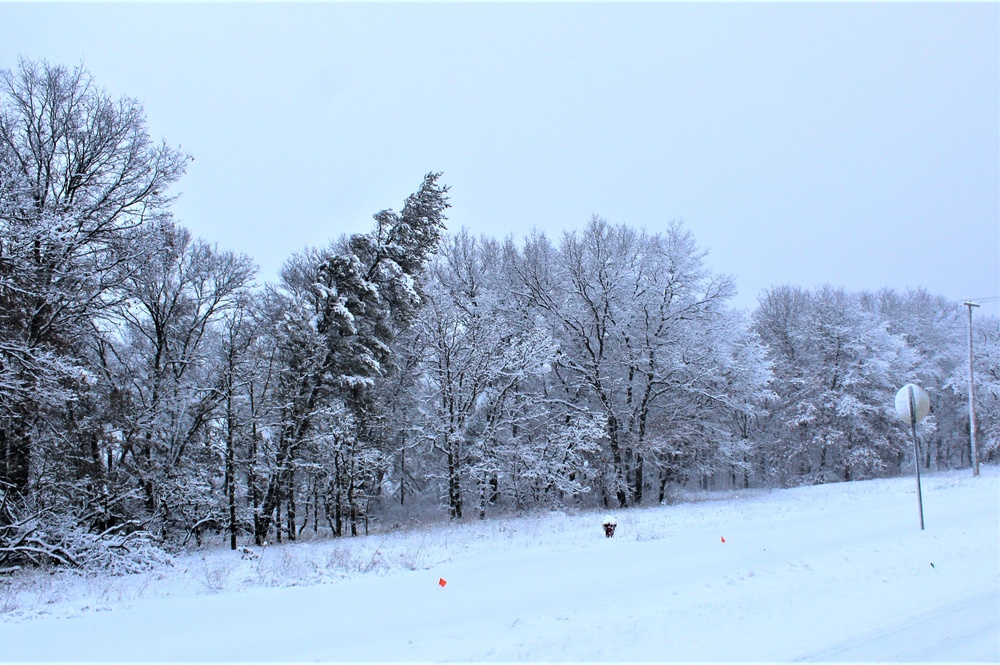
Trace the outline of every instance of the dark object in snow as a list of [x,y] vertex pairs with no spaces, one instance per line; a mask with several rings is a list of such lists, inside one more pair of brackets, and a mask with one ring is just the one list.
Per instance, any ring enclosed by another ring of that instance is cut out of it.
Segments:
[[606,516],[603,522],[603,526],[605,533],[606,538],[610,538],[614,536],[616,525],[616,521],[614,517],[610,516]]

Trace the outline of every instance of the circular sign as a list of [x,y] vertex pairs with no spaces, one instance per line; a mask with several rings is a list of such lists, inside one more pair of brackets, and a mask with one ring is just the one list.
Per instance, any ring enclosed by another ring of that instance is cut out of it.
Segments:
[[895,407],[898,417],[909,422],[911,418],[910,409],[909,391],[912,387],[915,413],[915,421],[920,422],[927,416],[930,410],[930,402],[928,394],[921,387],[914,384],[905,384],[897,393],[895,399]]

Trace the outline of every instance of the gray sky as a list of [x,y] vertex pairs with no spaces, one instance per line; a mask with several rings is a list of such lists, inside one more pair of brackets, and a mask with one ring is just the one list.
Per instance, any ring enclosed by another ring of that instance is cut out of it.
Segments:
[[553,237],[585,224],[592,214],[655,231],[680,218],[709,252],[709,267],[735,276],[740,292],[733,305],[752,308],[761,290],[782,283],[808,287],[829,283],[852,290],[919,287],[955,299],[1000,296],[1000,4],[70,4],[0,4],[0,68],[14,67],[18,56],[86,67],[108,92],[141,100],[153,134],[196,158],[179,185],[175,215],[198,236],[252,256],[270,281],[291,252],[371,227],[371,215],[384,207],[398,209],[428,171],[443,171],[452,196],[449,226],[499,237],[541,229]]

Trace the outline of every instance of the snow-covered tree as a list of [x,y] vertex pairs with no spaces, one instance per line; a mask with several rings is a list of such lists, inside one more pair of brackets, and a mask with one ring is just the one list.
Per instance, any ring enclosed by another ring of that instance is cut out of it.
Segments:
[[663,501],[668,483],[683,483],[697,477],[705,488],[719,480],[735,487],[748,487],[756,469],[754,462],[765,440],[760,423],[766,415],[765,404],[776,396],[768,387],[772,379],[771,366],[766,350],[743,313],[726,311],[694,327],[692,338],[702,345],[700,356],[706,360],[695,364],[699,371],[673,391],[665,408],[653,415],[657,440],[653,448],[660,470],[659,501]]
[[772,388],[778,396],[768,404],[767,433],[769,437],[765,472],[778,482],[812,483],[869,478],[897,472],[907,452],[905,432],[893,412],[893,398],[900,385],[913,379],[917,358],[901,336],[890,334],[881,320],[862,306],[861,296],[827,286],[814,292],[785,286],[772,288],[763,295],[753,315],[756,331],[769,349],[775,377]]
[[[732,344],[722,343],[727,322],[724,305],[734,291],[730,278],[709,273],[691,233],[675,222],[662,233],[652,234],[614,225],[595,217],[581,233],[566,233],[557,249],[542,235],[532,235],[521,248],[508,241],[505,251],[508,269],[528,308],[543,317],[559,347],[553,367],[557,390],[568,404],[583,405],[600,414],[605,424],[602,454],[594,460],[604,471],[597,476],[603,494],[613,496],[621,506],[640,501],[649,482],[645,471],[649,463],[669,481],[679,465],[691,465],[693,448],[715,435],[701,426],[708,408],[740,402],[734,382],[727,386],[717,378]],[[708,389],[713,382],[724,389],[713,394]],[[751,374],[764,379],[766,373]]]
[[[384,472],[371,466],[384,466],[377,426],[376,384],[388,371],[393,340],[415,315],[422,302],[418,286],[419,275],[437,247],[444,225],[448,188],[439,184],[440,173],[427,173],[419,190],[407,199],[400,213],[387,210],[375,214],[375,228],[370,234],[357,234],[337,241],[324,250],[309,250],[291,259],[283,269],[281,287],[273,292],[273,314],[280,367],[274,391],[279,408],[275,456],[258,522],[257,540],[261,542],[284,504],[290,537],[294,538],[296,470],[305,443],[319,441],[327,434],[317,426],[342,410],[350,416],[351,428],[331,439],[348,457],[333,477],[334,486],[327,490],[339,498],[334,511],[349,520],[352,533],[356,533],[366,499],[379,490],[377,480]],[[338,520],[333,529],[339,534],[343,524]]]
[[[132,493],[109,476],[116,433],[106,420],[120,405],[110,398],[100,353],[128,296],[127,280],[138,260],[161,249],[148,245],[148,226],[168,221],[171,198],[166,191],[184,172],[188,158],[176,149],[150,140],[142,107],[134,99],[109,97],[82,67],[70,68],[22,60],[15,69],[0,71],[0,480],[7,505],[34,516],[33,531],[65,543],[85,543],[90,553],[109,537],[127,537],[138,528],[122,508]],[[86,553],[72,558],[78,563],[94,559]]]
[[226,312],[220,324],[216,379],[221,403],[218,424],[213,430],[212,443],[225,461],[225,475],[226,529],[229,534],[231,548],[236,550],[238,537],[246,533],[255,534],[262,498],[262,491],[259,484],[261,452],[264,442],[264,434],[269,428],[274,405],[271,399],[276,354],[267,330],[269,322],[262,308],[254,303],[252,290],[240,291],[237,295],[233,307]]
[[595,417],[582,405],[570,409],[545,393],[556,349],[547,327],[522,305],[504,268],[501,244],[488,238],[476,239],[463,230],[443,244],[439,259],[427,274],[427,303],[414,327],[422,343],[419,388],[422,397],[419,430],[438,458],[450,516],[461,518],[468,499],[474,497],[479,518],[485,517],[488,507],[507,499],[520,508],[531,502],[558,500],[558,495],[585,491],[586,454],[595,451]]
[[431,268],[426,289],[427,304],[418,322],[418,331],[424,343],[424,356],[422,366],[424,435],[443,459],[449,511],[453,518],[462,518],[467,482],[475,486],[480,497],[480,513],[484,513],[487,493],[494,502],[501,466],[496,438],[509,412],[503,407],[517,389],[518,383],[539,372],[553,350],[547,340],[511,325],[509,318],[503,316],[498,286],[499,258],[496,243],[479,242],[464,230],[443,244],[440,260]]
[[861,294],[862,305],[886,323],[888,332],[902,336],[908,348],[916,354],[915,380],[928,391],[931,397],[935,428],[927,432],[923,449],[923,463],[926,468],[949,468],[969,463],[968,410],[967,399],[949,388],[949,382],[958,367],[967,367],[967,326],[961,304],[919,289],[899,293],[891,289],[883,289],[873,294]]
[[[978,452],[981,461],[993,461],[1000,457],[1000,320],[995,316],[983,316],[973,320],[973,366]],[[963,410],[962,427],[954,428],[961,433],[959,446],[963,447],[971,458],[971,444],[969,436],[968,391],[968,360],[966,355],[964,362],[958,363],[945,384],[950,390]]]
[[201,524],[221,525],[224,519],[221,499],[224,475],[221,451],[215,449],[213,428],[226,405],[232,379],[222,347],[234,341],[221,335],[223,317],[247,305],[246,291],[255,272],[252,264],[246,257],[218,250],[192,236],[186,229],[166,223],[157,223],[148,230],[148,244],[159,249],[133,264],[123,287],[129,299],[119,311],[120,324],[114,334],[105,334],[101,349],[102,373],[106,376],[117,408],[107,421],[116,428],[111,452],[114,472],[126,483],[141,486],[146,510],[167,526],[175,525],[183,532],[197,531]]
[[188,157],[164,144],[157,145],[149,138],[142,106],[130,98],[114,99],[98,87],[83,67],[69,68],[22,60],[14,70],[0,70],[0,461],[0,482],[10,483],[18,494],[30,491],[34,465],[45,440],[61,438],[52,431],[55,421],[63,421],[66,406],[89,388],[91,372],[81,348],[99,320],[122,299],[121,287],[131,260],[144,250],[139,232],[149,221],[163,216],[171,200],[166,190],[183,174]]

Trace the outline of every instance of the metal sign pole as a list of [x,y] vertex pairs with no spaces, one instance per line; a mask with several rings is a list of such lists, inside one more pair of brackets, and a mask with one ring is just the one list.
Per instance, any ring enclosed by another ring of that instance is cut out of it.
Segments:
[[917,421],[913,387],[909,385],[908,392],[910,420],[914,451],[914,458],[916,477],[918,500],[918,505],[920,517],[920,528],[924,531],[924,519],[922,505],[922,497],[920,475],[919,467],[920,463],[920,459],[916,428],[916,421]]

